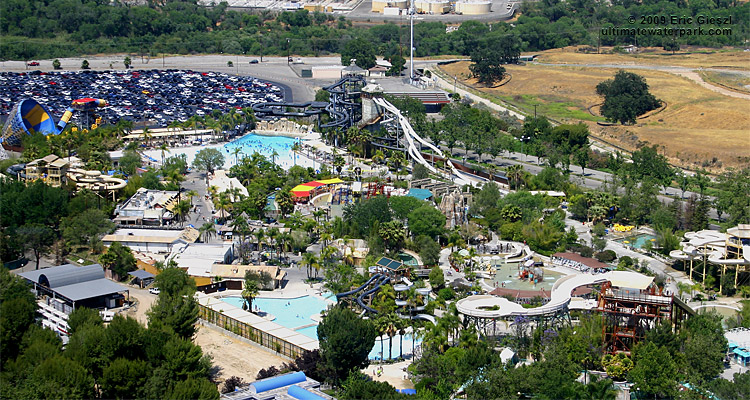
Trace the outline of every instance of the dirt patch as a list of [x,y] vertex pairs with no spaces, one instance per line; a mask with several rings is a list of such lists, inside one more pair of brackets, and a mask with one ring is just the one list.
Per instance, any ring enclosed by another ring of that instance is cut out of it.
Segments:
[[239,376],[247,382],[254,381],[259,370],[273,366],[278,366],[290,360],[263,349],[222,333],[219,329],[199,324],[194,339],[194,343],[200,346],[205,354],[210,354],[213,358],[213,365],[220,368],[216,381],[222,382],[232,376]]
[[[535,104],[539,114],[564,123],[584,122],[589,126],[592,134],[631,151],[645,144],[657,144],[675,164],[691,168],[702,167],[715,170],[727,167],[741,167],[750,164],[750,142],[747,135],[750,130],[750,104],[748,100],[729,97],[705,88],[686,77],[662,71],[634,70],[637,74],[644,76],[653,94],[670,105],[665,110],[642,119],[632,126],[600,126],[596,123],[604,120],[596,115],[599,107],[594,107],[591,114],[588,109],[591,105],[601,103],[602,99],[596,93],[596,84],[613,77],[617,69],[607,68],[548,66],[529,64],[524,66],[510,65],[505,68],[513,75],[513,79],[502,87],[480,90],[522,109],[529,115],[533,114]],[[440,66],[448,74],[473,85],[476,81],[469,76],[469,61]],[[577,53],[563,53],[572,56],[570,63],[582,62]],[[596,60],[601,64],[612,60]]]

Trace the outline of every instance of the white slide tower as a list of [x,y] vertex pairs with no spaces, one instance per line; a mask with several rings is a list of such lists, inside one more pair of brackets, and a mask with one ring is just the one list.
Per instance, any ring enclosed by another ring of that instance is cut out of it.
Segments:
[[475,185],[481,181],[470,178],[458,171],[450,161],[449,157],[445,156],[439,148],[420,137],[414,130],[405,116],[403,116],[399,109],[383,98],[375,97],[374,102],[385,110],[395,115],[407,141],[407,152],[414,162],[424,165],[431,172],[438,175],[445,175],[444,171],[439,171],[423,158],[416,143],[418,142],[434,151],[438,155],[446,160],[447,165],[451,171],[450,179],[458,185]]

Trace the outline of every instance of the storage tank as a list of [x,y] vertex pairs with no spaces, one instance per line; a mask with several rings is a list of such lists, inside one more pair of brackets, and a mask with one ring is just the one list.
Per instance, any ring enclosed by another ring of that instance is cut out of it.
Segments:
[[478,15],[490,13],[491,9],[491,1],[457,1],[455,4],[455,12],[465,15]]
[[376,12],[383,13],[385,7],[395,7],[401,9],[406,9],[408,6],[407,0],[389,0],[391,1],[383,0],[372,0],[372,12]]
[[434,0],[419,0],[415,2],[416,11],[419,13],[437,14],[441,14],[446,13],[450,11],[450,1]]

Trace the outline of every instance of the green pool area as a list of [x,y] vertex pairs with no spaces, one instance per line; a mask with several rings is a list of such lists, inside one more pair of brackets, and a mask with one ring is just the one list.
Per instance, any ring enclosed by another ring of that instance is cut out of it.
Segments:
[[565,275],[543,268],[542,267],[543,275],[542,280],[536,283],[527,279],[523,280],[519,278],[519,263],[501,263],[496,265],[496,273],[492,282],[497,283],[497,287],[502,287],[511,289],[528,290],[551,289],[555,282]]
[[399,257],[400,261],[404,263],[406,265],[415,267],[419,265],[416,259],[416,258],[409,254],[405,253],[399,253]]
[[712,313],[714,312],[722,316],[722,325],[726,328],[728,327],[728,323],[730,320],[737,319],[739,314],[739,310],[735,308],[730,306],[720,305],[711,305],[709,306],[699,306],[695,308],[695,311],[699,313]]
[[632,236],[616,240],[617,242],[639,249],[644,248],[647,242],[652,242],[656,239],[654,235],[646,234],[639,234]]

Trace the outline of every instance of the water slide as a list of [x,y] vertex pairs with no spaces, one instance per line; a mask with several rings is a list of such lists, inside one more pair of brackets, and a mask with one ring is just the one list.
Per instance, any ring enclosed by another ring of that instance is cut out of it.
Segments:
[[372,276],[371,276],[369,280],[365,283],[359,287],[349,291],[341,293],[336,294],[336,297],[338,301],[342,298],[350,296],[362,290],[366,287],[370,285],[373,281],[381,277],[381,274],[376,274]]
[[[476,295],[459,300],[456,304],[458,311],[462,314],[473,317],[484,318],[497,318],[513,316],[538,316],[551,315],[569,309],[590,309],[596,307],[596,302],[579,298],[573,298],[571,294],[578,287],[604,283],[610,281],[614,287],[624,287],[644,290],[651,284],[653,278],[635,272],[619,271],[613,271],[607,273],[594,275],[588,274],[582,274],[570,275],[560,279],[555,283],[552,289],[550,301],[540,307],[527,309],[520,304],[511,301],[503,297],[488,295]],[[668,302],[671,297],[653,296],[646,296],[657,302]]]
[[[355,124],[353,120],[354,114],[354,110],[362,106],[359,103],[347,101],[343,98],[348,94],[346,87],[347,84],[355,85],[360,84],[364,85],[365,81],[363,77],[358,76],[350,77],[345,77],[335,83],[321,88],[331,93],[332,101],[328,102],[323,102],[313,101],[293,103],[281,102],[267,102],[255,104],[252,107],[255,114],[260,118],[269,117],[308,117],[321,114],[326,111],[331,117],[331,121],[320,125],[321,128],[339,127],[346,128]],[[290,108],[305,109],[301,111],[292,111],[287,109]]]
[[116,190],[124,188],[128,183],[124,180],[106,175],[102,175],[101,171],[86,170],[75,168],[68,169],[68,177],[78,186],[87,188],[93,190]]
[[523,245],[523,247],[519,250],[515,250],[514,246],[514,253],[509,254],[505,256],[505,263],[513,263],[522,262],[527,260],[533,255],[533,251],[527,245]]
[[[726,234],[720,232],[708,230],[703,230],[696,232],[689,232],[685,234],[686,242],[681,242],[681,249],[670,251],[670,257],[681,260],[688,260],[701,258],[704,254],[708,256],[708,261],[715,264],[724,265],[750,265],[750,246],[743,246],[743,258],[735,259],[728,259],[724,258],[726,251],[726,242],[727,238]],[[709,247],[711,251],[708,251]]]
[[17,103],[13,108],[2,130],[0,142],[15,146],[21,146],[21,138],[25,135],[30,135],[36,132],[39,132],[45,135],[56,135],[60,134],[67,124],[72,116],[74,111],[89,111],[101,107],[105,107],[107,104],[106,100],[89,98],[74,99],[57,124],[55,124],[53,119],[46,107],[35,100],[31,99],[24,99]]
[[381,274],[375,274],[365,283],[358,288],[345,292],[336,294],[337,300],[359,293],[374,282],[374,286],[371,288],[363,292],[358,296],[356,297],[356,301],[360,306],[363,309],[367,312],[374,313],[378,311],[368,306],[364,302],[364,297],[365,297],[381,289],[381,286],[389,283],[391,277]]
[[[436,169],[428,162],[423,158],[419,149],[415,144],[418,142],[432,150],[438,155],[446,160],[451,160],[445,156],[439,148],[420,137],[414,130],[406,117],[401,114],[400,110],[385,99],[377,97],[373,99],[377,105],[396,115],[401,128],[407,141],[407,150],[413,161],[423,165],[431,172],[435,174],[441,175],[442,173]],[[464,177],[462,173],[456,169],[452,163],[449,161],[447,163],[451,171],[453,182],[460,185],[473,184],[470,180]]]

